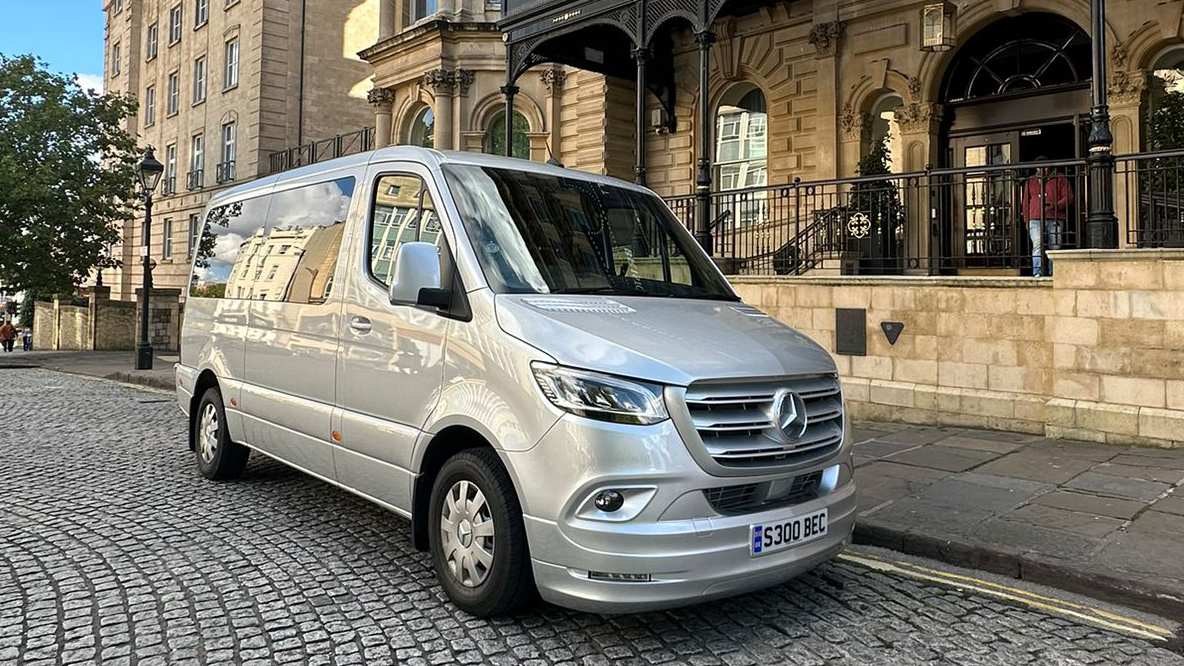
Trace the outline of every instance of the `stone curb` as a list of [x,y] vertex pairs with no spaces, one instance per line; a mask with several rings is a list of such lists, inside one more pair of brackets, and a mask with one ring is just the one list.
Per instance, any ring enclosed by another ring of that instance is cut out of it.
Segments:
[[117,372],[105,376],[103,378],[124,383],[139,385],[171,392],[175,388],[172,379],[153,376],[142,375],[132,372]]
[[1159,585],[1148,578],[1122,577],[1063,560],[1000,545],[954,538],[943,538],[921,533],[903,526],[871,520],[857,520],[854,535],[854,543],[882,547],[907,554],[936,560],[958,566],[985,571],[1051,587],[1170,618],[1184,618],[1184,591]]

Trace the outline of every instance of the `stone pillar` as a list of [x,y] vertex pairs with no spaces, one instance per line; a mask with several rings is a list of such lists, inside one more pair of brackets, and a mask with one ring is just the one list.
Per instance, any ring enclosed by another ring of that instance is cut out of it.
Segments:
[[[840,170],[849,167],[845,159],[840,165],[838,152],[839,126],[836,115],[827,111],[832,109],[837,111],[840,107],[839,98],[838,59],[839,45],[846,26],[843,22],[836,20],[814,24],[807,38],[815,50],[817,77],[817,130],[816,143],[817,175],[820,179],[845,176]],[[844,139],[849,128],[843,128]]]
[[391,145],[392,135],[392,110],[394,98],[394,90],[384,87],[374,87],[368,93],[368,101],[375,107],[375,148],[381,148]]
[[[1142,71],[1119,71],[1113,75],[1109,88],[1109,98],[1111,117],[1111,128],[1114,140],[1113,153],[1119,155],[1139,152],[1141,131],[1140,122],[1143,97],[1146,86],[1146,73]],[[1131,247],[1131,232],[1137,228],[1139,206],[1133,198],[1138,196],[1138,184],[1133,162],[1118,162],[1114,185],[1114,209],[1118,223],[1118,246],[1122,248]],[[1120,49],[1115,49],[1115,64],[1125,64],[1125,57],[1119,58]]]
[[79,288],[80,294],[88,298],[88,319],[89,329],[83,342],[84,349],[93,351],[97,348],[96,343],[99,334],[100,316],[103,304],[110,300],[111,288],[97,285]]
[[453,150],[453,96],[456,80],[455,71],[443,68],[428,71],[424,77],[424,84],[433,91],[434,101],[433,110],[435,115],[434,126],[433,146],[440,150]]
[[394,35],[396,27],[396,8],[394,0],[379,0],[378,13],[378,41],[380,42]]
[[[915,272],[935,274],[937,266],[936,256],[940,249],[940,243],[935,234],[942,233],[941,226],[947,222],[934,216],[939,209],[936,198],[940,192],[940,186],[932,187],[928,176],[906,183],[903,195],[906,212],[905,257],[911,259],[918,259]],[[920,103],[915,101],[896,108],[894,112],[896,122],[902,136],[901,145],[904,152],[902,164],[906,173],[926,170],[934,165],[937,160],[939,147],[939,126],[942,115],[942,107],[937,104]]]
[[547,92],[547,102],[544,110],[548,134],[548,159],[558,160],[561,153],[561,138],[560,125],[563,89],[567,76],[566,72],[561,66],[542,70],[540,76]]

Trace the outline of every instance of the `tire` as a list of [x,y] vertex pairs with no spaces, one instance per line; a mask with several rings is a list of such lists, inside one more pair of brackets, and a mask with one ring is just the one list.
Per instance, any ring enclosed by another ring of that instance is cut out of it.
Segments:
[[[510,613],[531,601],[536,593],[520,504],[508,475],[496,453],[487,447],[462,451],[445,462],[434,483],[429,511],[429,536],[434,567],[440,584],[456,606],[470,615],[485,617]],[[462,504],[457,501],[463,492],[468,502]],[[445,535],[445,519],[451,525]]]
[[241,475],[247,463],[249,455],[248,448],[231,440],[227,428],[224,407],[220,392],[217,388],[208,388],[200,400],[197,412],[192,421],[195,453],[199,471],[205,478],[213,480],[225,480],[237,478]]

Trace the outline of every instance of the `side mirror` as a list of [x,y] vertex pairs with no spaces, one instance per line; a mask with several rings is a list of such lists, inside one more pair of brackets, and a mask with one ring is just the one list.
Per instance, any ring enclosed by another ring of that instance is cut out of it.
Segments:
[[426,305],[438,307],[448,307],[451,295],[449,290],[441,288],[441,271],[439,251],[435,244],[424,242],[408,242],[400,246],[396,255],[394,275],[388,292],[390,303],[397,305]]

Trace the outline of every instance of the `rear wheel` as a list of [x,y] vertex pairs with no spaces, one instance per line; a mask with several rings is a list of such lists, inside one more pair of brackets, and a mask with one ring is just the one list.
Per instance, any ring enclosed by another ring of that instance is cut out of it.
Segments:
[[462,451],[447,461],[436,478],[432,494],[429,531],[432,557],[437,577],[445,591],[459,608],[472,615],[483,617],[511,612],[531,599],[535,593],[520,505],[508,475],[494,450],[485,448]]
[[199,471],[205,477],[212,480],[234,479],[240,476],[246,465],[249,455],[249,448],[231,441],[226,424],[225,412],[220,392],[217,388],[209,388],[203,394],[193,421],[195,450]]

